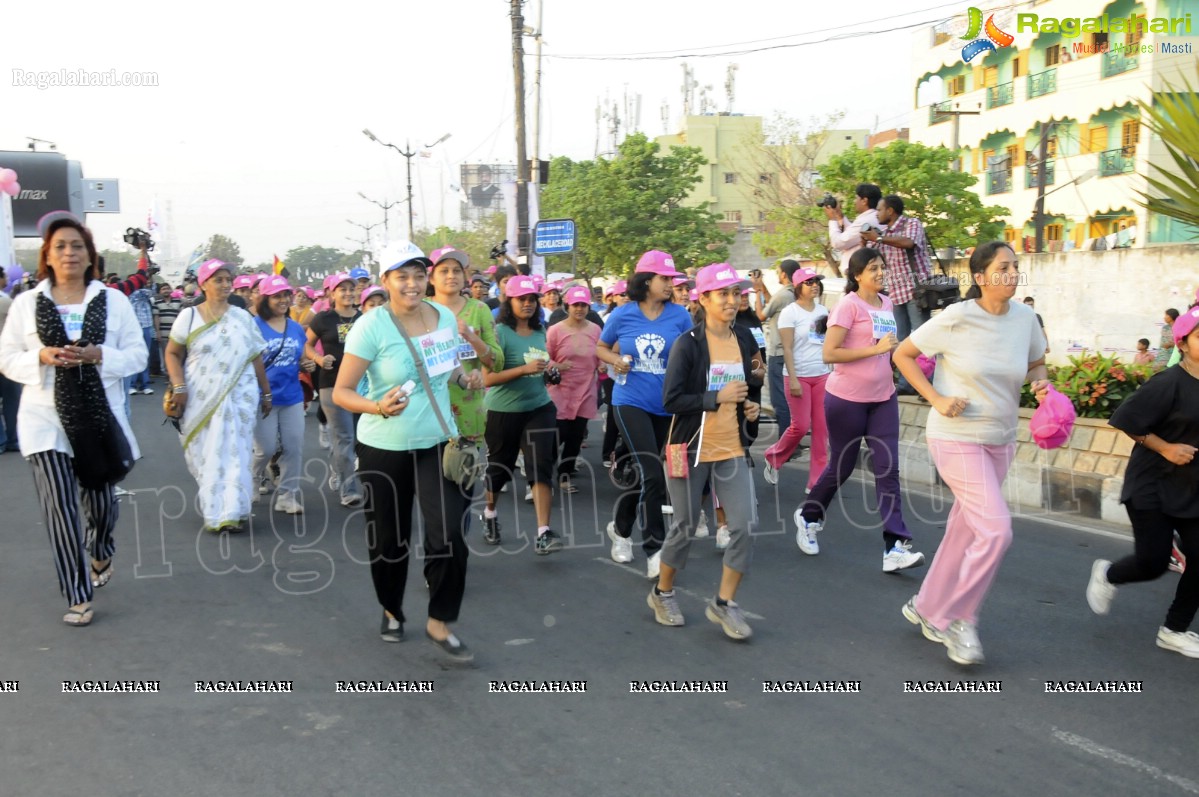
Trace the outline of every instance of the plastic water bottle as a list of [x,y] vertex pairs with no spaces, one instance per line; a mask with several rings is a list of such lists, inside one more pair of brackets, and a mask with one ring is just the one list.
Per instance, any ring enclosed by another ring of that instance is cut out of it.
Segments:
[[[617,371],[614,374],[615,383],[622,385],[626,384],[628,376],[628,372],[622,373]],[[626,366],[631,368],[633,358],[629,355],[624,355],[622,359]]]

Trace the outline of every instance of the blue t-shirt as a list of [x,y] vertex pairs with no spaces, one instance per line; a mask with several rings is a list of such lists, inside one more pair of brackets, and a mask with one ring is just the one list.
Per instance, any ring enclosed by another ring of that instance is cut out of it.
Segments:
[[[366,398],[378,402],[386,393],[410,380],[415,383],[405,410],[397,416],[385,418],[376,414],[362,414],[357,429],[358,440],[367,445],[384,450],[403,451],[429,448],[448,439],[433,410],[408,346],[396,328],[390,313],[382,307],[361,316],[354,324],[346,338],[344,352],[369,361],[366,373],[369,386]],[[451,330],[448,344],[429,340],[430,346],[425,346],[425,336],[413,337],[413,343],[422,354],[427,352],[426,363],[441,372],[430,376],[429,380],[443,417],[452,435],[456,437],[458,433],[451,407],[448,383],[457,359],[446,360],[446,352],[456,352],[460,342],[456,318],[450,310],[438,304],[425,303],[438,311],[439,319],[436,332]]]
[[632,368],[624,385],[618,382],[613,386],[613,406],[633,406],[655,415],[668,415],[663,406],[662,395],[668,354],[675,340],[694,326],[691,315],[679,305],[666,302],[660,315],[652,321],[646,318],[637,303],[630,302],[615,309],[605,321],[600,339],[610,345],[619,344],[619,354],[633,356]]
[[306,338],[303,328],[294,321],[288,319],[285,330],[282,334],[275,331],[265,320],[255,317],[255,321],[266,343],[266,347],[261,354],[271,388],[273,405],[279,407],[296,405],[303,401],[303,393],[299,378],[300,362],[303,357]]

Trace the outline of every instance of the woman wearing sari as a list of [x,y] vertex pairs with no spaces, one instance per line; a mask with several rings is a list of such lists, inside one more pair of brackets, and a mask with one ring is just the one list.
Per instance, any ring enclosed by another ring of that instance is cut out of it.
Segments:
[[180,429],[186,464],[199,486],[198,499],[206,531],[241,531],[250,514],[252,493],[251,458],[257,407],[265,418],[272,406],[270,386],[261,355],[267,344],[250,314],[228,303],[233,281],[230,267],[220,260],[209,260],[198,269],[197,281],[206,298],[204,303],[181,311],[172,328],[165,359],[171,384],[169,409],[175,414],[181,412]]

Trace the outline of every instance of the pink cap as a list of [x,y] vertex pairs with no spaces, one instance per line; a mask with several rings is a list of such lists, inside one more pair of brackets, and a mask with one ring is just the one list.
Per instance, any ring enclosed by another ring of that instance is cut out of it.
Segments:
[[615,295],[626,294],[627,292],[627,280],[619,280],[612,286],[611,293]]
[[211,259],[202,264],[197,271],[197,281],[198,285],[203,285],[213,274],[222,269],[231,273],[231,269],[225,262],[215,259]]
[[323,283],[323,288],[327,293],[335,289],[344,282],[355,283],[355,279],[347,272],[339,272],[326,277]]
[[811,267],[805,267],[796,270],[792,275],[792,284],[797,285],[812,279],[823,280],[824,276]]
[[497,265],[493,265],[488,267],[485,271],[486,274],[493,275],[496,273],[498,267]]
[[326,300],[322,298],[315,301],[311,309],[315,313],[320,313],[330,309],[330,303]]
[[260,272],[253,275],[256,283],[272,275],[264,272]]
[[359,304],[364,304],[369,297],[381,294],[386,298],[386,291],[382,287],[375,285],[369,285],[364,288],[360,295]]
[[699,298],[699,294],[698,290],[693,288],[689,292],[689,300],[693,302],[698,302]]
[[286,278],[281,275],[271,275],[263,279],[259,285],[259,293],[263,296],[269,296],[285,292],[292,292],[292,288]]
[[506,284],[505,291],[505,296],[508,298],[518,297],[531,294],[537,294],[538,290],[532,277],[520,275],[515,277],[510,278]]
[[1035,443],[1042,449],[1059,448],[1068,441],[1076,418],[1076,412],[1071,400],[1050,386],[1047,395],[1034,412],[1029,422],[1030,433]]
[[182,290],[173,290],[169,295],[171,299],[181,299],[185,296]]
[[580,304],[585,304],[590,305],[591,301],[590,291],[584,286],[576,286],[567,290],[562,301],[567,305]]
[[1180,315],[1173,325],[1172,329],[1174,341],[1176,346],[1192,332],[1199,323],[1199,307],[1195,307]]
[[540,292],[545,286],[545,282],[544,278],[540,275],[532,275],[531,279],[536,289]]
[[650,273],[674,278],[675,277],[685,276],[676,270],[673,258],[670,254],[657,250],[651,250],[643,254],[636,265],[635,273]]
[[310,300],[314,301],[317,297],[317,293],[312,287],[308,286],[302,286],[299,290],[303,292]]
[[470,261],[469,255],[454,246],[448,246],[437,249],[430,253],[429,258],[435,266],[444,260],[456,260],[464,269],[469,267]]
[[673,279],[673,285],[676,286],[686,285],[690,282],[690,278],[686,276],[681,276]]
[[748,281],[743,279],[729,263],[717,263],[705,267],[699,270],[696,281],[696,290],[701,294],[730,287],[735,287],[743,291],[748,290],[750,285]]
[[245,288],[252,288],[256,282],[254,275],[237,275],[233,281],[233,289],[237,290]]
[[541,292],[544,294],[553,291],[555,291],[561,294],[564,290],[563,284],[560,282],[553,282],[551,283],[547,283],[541,287]]

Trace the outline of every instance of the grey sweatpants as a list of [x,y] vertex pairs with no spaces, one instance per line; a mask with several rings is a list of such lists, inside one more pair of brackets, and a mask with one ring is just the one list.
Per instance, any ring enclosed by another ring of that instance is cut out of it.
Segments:
[[661,562],[677,570],[684,570],[698,518],[704,486],[709,482],[725,513],[731,536],[730,546],[724,551],[723,564],[731,569],[743,574],[747,572],[752,557],[751,536],[757,533],[759,521],[754,483],[749,463],[743,456],[726,460],[691,464],[689,476],[684,479],[667,478],[667,489],[673,510],[668,526],[667,536],[662,549]]

